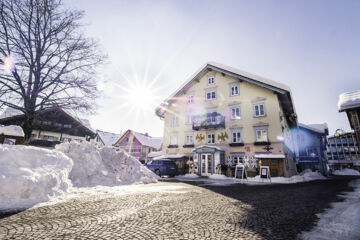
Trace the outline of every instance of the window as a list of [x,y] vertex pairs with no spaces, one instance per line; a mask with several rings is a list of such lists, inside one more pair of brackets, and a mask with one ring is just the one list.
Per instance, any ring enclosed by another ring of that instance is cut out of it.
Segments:
[[170,137],[170,145],[178,145],[178,138],[177,134],[171,134]]
[[43,125],[47,125],[50,126],[51,125],[51,121],[43,121],[41,122]]
[[242,155],[236,154],[235,155],[231,155],[230,165],[235,166],[238,164],[243,163],[244,163],[244,159],[243,161],[244,157]]
[[239,129],[235,129],[231,131],[231,142],[234,143],[240,143],[242,142],[241,135],[241,130]]
[[194,103],[194,95],[187,95],[186,100],[187,104],[191,104]]
[[208,122],[215,123],[216,122],[216,118],[217,114],[216,112],[208,112],[207,115],[207,120]]
[[44,135],[43,138],[45,140],[52,141],[55,139],[53,138],[55,137],[51,136]]
[[64,126],[60,123],[54,123],[54,126],[57,127],[61,127]]
[[239,95],[239,84],[231,84],[230,87],[230,96],[234,96]]
[[64,128],[71,128],[71,124],[64,124]]
[[178,116],[174,115],[173,115],[171,119],[171,127],[175,127],[179,125],[179,121]]
[[215,77],[214,76],[210,76],[209,78],[208,76],[208,82],[207,80],[208,85],[216,83],[215,82]]
[[267,129],[256,129],[255,131],[256,137],[256,141],[259,142],[267,142],[268,140],[268,133]]
[[187,133],[185,136],[185,143],[186,145],[190,145],[194,144],[193,139],[193,133]]
[[192,124],[193,120],[192,122],[192,115],[189,111],[186,115],[186,124]]
[[215,144],[215,133],[207,133],[207,144]]
[[234,120],[241,119],[240,108],[241,107],[233,107],[229,110],[231,111],[231,116],[230,114],[231,120]]
[[265,105],[264,103],[260,103],[258,104],[254,104],[254,116],[257,117],[261,116],[265,116]]
[[206,100],[211,100],[216,99],[216,90],[210,90],[206,91]]
[[318,155],[318,153],[317,148],[313,147],[308,147],[307,150],[307,155],[313,157],[319,156]]

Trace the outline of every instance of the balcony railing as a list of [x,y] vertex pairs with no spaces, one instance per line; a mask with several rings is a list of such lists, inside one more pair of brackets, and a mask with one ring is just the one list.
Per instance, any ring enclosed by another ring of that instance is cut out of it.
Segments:
[[193,116],[193,122],[192,129],[197,131],[200,129],[208,129],[225,128],[225,117],[222,115],[216,112],[212,112],[214,113],[210,113],[203,115]]

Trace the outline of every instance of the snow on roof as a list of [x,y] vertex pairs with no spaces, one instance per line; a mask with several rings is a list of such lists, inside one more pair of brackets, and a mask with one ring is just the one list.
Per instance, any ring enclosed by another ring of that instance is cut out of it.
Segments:
[[19,110],[13,108],[7,107],[9,108],[6,108],[4,112],[0,115],[0,119],[6,118],[18,115],[22,115],[24,113]]
[[[181,87],[176,90],[172,95],[165,100],[163,104],[159,106],[156,110],[156,112],[159,116],[163,115],[163,108],[167,105],[168,101],[182,93],[184,89],[190,85],[194,81],[198,79],[201,75],[205,74],[205,72],[208,68],[234,76],[243,78],[246,81],[252,82],[252,83],[264,86],[281,93],[287,92],[291,95],[290,87],[284,84],[253,74],[225,65],[215,62],[208,62],[203,65],[181,85]],[[292,102],[291,103],[295,113],[295,108]]]
[[328,132],[328,127],[327,123],[317,124],[308,124],[298,123],[298,126],[309,130],[323,134],[327,134],[325,133]]
[[105,146],[114,146],[112,145],[116,143],[115,142],[123,135],[121,133],[119,134],[107,132],[99,130],[96,130],[97,133],[102,140],[104,142]]
[[22,128],[20,126],[14,125],[4,126],[0,125],[0,134],[2,134],[10,136],[15,136],[24,137],[24,133]]
[[268,159],[277,158],[285,158],[285,155],[281,154],[257,154],[256,153],[255,158],[270,158]]
[[153,151],[155,152],[150,152],[147,156],[147,157],[152,158],[153,157],[157,157],[162,155],[162,151]]
[[162,138],[156,137],[147,136],[147,135],[133,131],[132,131],[134,135],[141,144],[143,145],[157,149],[160,149],[162,145]]
[[356,90],[358,91],[349,92],[340,94],[338,104],[338,108],[340,112],[345,110],[347,109],[356,108],[360,108],[360,90]]

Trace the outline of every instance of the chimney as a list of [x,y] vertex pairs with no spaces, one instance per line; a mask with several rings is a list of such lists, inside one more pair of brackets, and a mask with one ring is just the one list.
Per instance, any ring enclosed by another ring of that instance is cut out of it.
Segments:
[[148,133],[145,133],[145,136],[149,136]]

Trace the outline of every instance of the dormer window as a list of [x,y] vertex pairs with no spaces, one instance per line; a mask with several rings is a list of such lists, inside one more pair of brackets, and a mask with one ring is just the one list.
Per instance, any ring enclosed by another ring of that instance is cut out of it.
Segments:
[[214,76],[210,76],[209,78],[208,76],[208,82],[207,80],[208,85],[215,84],[215,77]]

